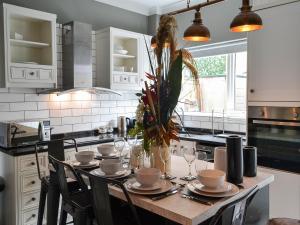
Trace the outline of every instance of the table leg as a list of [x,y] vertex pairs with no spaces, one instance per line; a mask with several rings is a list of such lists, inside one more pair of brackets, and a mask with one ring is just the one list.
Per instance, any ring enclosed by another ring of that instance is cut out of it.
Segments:
[[47,202],[47,225],[57,225],[58,217],[58,213],[59,203],[60,193],[58,183],[55,174],[52,172],[50,172],[50,182],[48,191]]

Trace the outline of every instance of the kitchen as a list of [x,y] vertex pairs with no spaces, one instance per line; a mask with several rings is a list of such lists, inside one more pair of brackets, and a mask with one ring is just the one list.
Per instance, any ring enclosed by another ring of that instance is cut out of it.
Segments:
[[[1,33],[6,34],[1,39],[1,66],[0,113],[0,121],[50,121],[52,136],[60,138],[62,134],[74,133],[78,137],[90,136],[97,128],[113,128],[115,132],[119,124],[117,120],[120,116],[134,118],[139,98],[134,94],[141,90],[146,79],[144,72],[149,72],[149,63],[144,38],[149,42],[156,31],[159,21],[159,14],[185,7],[185,1],[180,5],[160,5],[162,9],[153,11],[152,5],[147,1],[143,6],[130,2],[111,6],[108,1],[53,0],[49,1],[28,0],[6,0],[5,3],[25,8],[9,8],[11,14],[19,14],[23,16],[14,16],[11,22],[6,20],[8,14],[1,15],[2,24],[10,24],[1,28]],[[241,96],[234,96],[236,89],[225,90],[230,79],[224,81],[224,77],[200,78],[203,83],[210,79],[214,83],[203,87],[203,101],[205,112],[198,113],[186,102],[186,98],[180,99],[179,107],[184,109],[177,112],[183,119],[183,124],[188,133],[181,134],[181,142],[171,144],[179,153],[182,146],[196,147],[206,151],[208,156],[214,147],[225,146],[227,138],[216,136],[224,133],[241,134],[245,137],[243,141],[258,148],[260,170],[275,175],[275,180],[270,185],[270,218],[286,217],[296,219],[300,219],[299,166],[299,143],[292,141],[299,137],[299,129],[292,126],[261,124],[256,122],[277,122],[298,123],[299,103],[299,53],[299,32],[293,29],[299,20],[299,1],[254,1],[254,8],[262,18],[265,27],[261,31],[246,33],[230,33],[229,24],[238,13],[242,0],[233,0],[200,9],[204,24],[209,28],[211,35],[211,42],[203,44],[183,41],[184,30],[190,26],[194,16],[193,12],[176,15],[178,26],[177,39],[180,47],[188,48],[195,58],[226,54],[226,68],[234,68],[234,53],[247,51],[246,75],[241,71]],[[24,167],[34,159],[34,152],[32,148],[23,153],[18,149],[6,150],[1,148],[1,175],[4,179],[6,186],[0,198],[4,200],[8,196],[16,201],[10,203],[11,212],[0,211],[0,222],[9,221],[5,224],[35,224],[36,218],[30,218],[29,222],[22,222],[24,215],[30,214],[38,209],[38,203],[22,206],[25,197],[40,194],[40,185],[34,185],[33,189],[21,190],[20,184],[25,178],[37,176],[35,166]],[[65,56],[66,52],[77,52],[78,42],[68,43],[64,23],[73,28],[75,38],[77,22],[68,24],[72,20],[90,25],[77,30],[87,29],[91,31],[89,42],[92,50],[85,69],[92,76],[80,87],[71,79],[77,73],[80,80],[80,69],[71,72],[69,77],[68,68],[80,57],[75,54]],[[24,67],[34,68],[29,71],[28,76],[37,69],[41,71],[39,76],[43,75],[45,81],[28,80],[23,82],[24,74],[14,71],[17,82],[6,77],[10,66],[18,68],[21,61],[36,62],[45,66],[31,64]],[[282,147],[291,153],[283,156],[267,148],[263,138],[269,131],[269,138],[278,135],[289,142]],[[45,29],[42,36],[36,33],[36,29],[27,33],[24,17],[39,18],[43,23],[41,30]],[[83,138],[78,140],[79,150],[96,150],[100,138],[89,140],[89,146]],[[223,111],[224,107],[234,109],[236,100],[243,99],[240,105],[245,111]],[[104,131],[101,138],[108,142],[113,142],[115,135]],[[219,106],[217,98],[213,98],[211,92],[218,96],[226,95],[226,99]],[[74,150],[66,151],[66,160],[74,158]],[[28,54],[24,45],[35,45],[33,52]],[[74,88],[90,88],[89,92],[83,91],[69,91]],[[286,108],[287,112],[277,111],[268,111],[279,109],[269,107]],[[129,51],[125,56],[113,50]],[[217,81],[221,88],[211,88]],[[8,205],[7,201],[2,202],[1,209]],[[191,1],[191,5],[196,4],[202,1]],[[3,31],[10,28],[10,35]],[[14,214],[15,218],[4,219]],[[287,114],[288,118],[277,117]],[[187,99],[194,104],[195,99]],[[266,148],[269,152],[259,152]],[[65,57],[72,59],[66,62]],[[247,87],[243,82],[247,79]],[[293,110],[291,114],[287,107]],[[222,89],[219,95],[215,94]],[[29,44],[26,40],[34,42]],[[67,87],[62,86],[67,83]]]

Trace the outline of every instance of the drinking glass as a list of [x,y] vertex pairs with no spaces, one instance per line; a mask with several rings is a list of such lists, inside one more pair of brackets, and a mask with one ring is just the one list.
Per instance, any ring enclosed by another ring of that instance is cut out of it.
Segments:
[[137,135],[129,135],[128,133],[127,138],[127,142],[131,149],[132,148],[137,144]]
[[196,179],[196,177],[192,175],[191,170],[192,163],[195,161],[196,157],[196,152],[195,148],[190,148],[184,147],[183,150],[183,155],[184,159],[187,161],[189,167],[189,171],[188,175],[184,176],[182,179],[184,180],[191,181],[195,179]]
[[125,146],[125,142],[124,138],[120,137],[118,139],[117,137],[114,141],[114,145],[115,149],[119,152],[119,156],[120,158],[122,157],[122,153]]
[[206,170],[207,168],[208,163],[207,162],[207,153],[205,152],[199,151],[196,153],[196,157],[197,159],[195,164],[195,168],[197,175],[203,170]]
[[162,176],[161,177],[162,179],[169,180],[173,178],[172,176],[167,173],[167,163],[168,163],[170,159],[171,161],[170,151],[165,149],[166,148],[160,147],[159,152],[160,157],[163,164],[164,170],[164,172]]

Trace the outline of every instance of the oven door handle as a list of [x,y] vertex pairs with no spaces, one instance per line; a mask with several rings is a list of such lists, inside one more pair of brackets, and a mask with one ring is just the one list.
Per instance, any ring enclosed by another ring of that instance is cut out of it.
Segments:
[[253,124],[257,124],[270,125],[285,126],[296,127],[300,127],[300,123],[294,122],[277,121],[273,121],[259,120],[253,120]]

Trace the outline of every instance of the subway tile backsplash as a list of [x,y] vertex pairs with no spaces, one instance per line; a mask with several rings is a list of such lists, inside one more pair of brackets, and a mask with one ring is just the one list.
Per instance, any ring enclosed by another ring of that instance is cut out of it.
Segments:
[[[123,115],[130,117],[134,116],[138,102],[135,93],[125,93],[121,96],[109,94],[103,94],[97,95],[84,92],[79,92],[58,96],[55,94],[43,94],[39,95],[35,94],[36,89],[12,88],[0,88],[0,121],[19,120],[50,120],[53,129],[53,133],[62,133],[95,129],[100,126],[105,126],[109,124],[116,127],[117,123],[117,117]],[[185,126],[190,127],[206,128],[211,129],[210,116],[185,116]],[[62,56],[61,25],[57,25],[57,33],[58,85],[61,86],[62,82]],[[241,120],[227,120],[225,128],[231,131],[236,131],[245,132],[245,121]],[[92,33],[93,41],[92,53],[93,57],[93,80],[95,80],[96,69],[95,60],[96,55],[95,48],[95,32]],[[216,120],[215,129],[223,129],[221,121]]]

